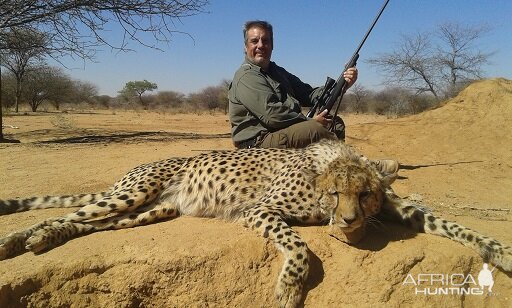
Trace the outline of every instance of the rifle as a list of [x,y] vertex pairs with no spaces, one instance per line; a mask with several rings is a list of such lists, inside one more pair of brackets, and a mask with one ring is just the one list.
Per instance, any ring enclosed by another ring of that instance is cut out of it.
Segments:
[[[336,116],[344,94],[346,91],[346,82],[343,76],[344,72],[351,68],[356,66],[359,56],[359,52],[364,44],[369,35],[383,12],[389,1],[390,0],[386,0],[361,42],[342,72],[336,81],[328,76],[323,89],[319,96],[316,97],[313,102],[313,106],[307,114],[307,118],[313,118],[315,114],[327,110],[328,110],[329,115],[334,105],[338,100],[338,103],[333,116],[332,115],[333,120]],[[333,121],[329,129],[334,132],[335,125],[335,121]]]

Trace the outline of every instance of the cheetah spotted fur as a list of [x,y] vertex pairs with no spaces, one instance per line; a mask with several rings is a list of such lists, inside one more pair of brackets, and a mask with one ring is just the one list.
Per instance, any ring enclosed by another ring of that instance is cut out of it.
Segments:
[[290,223],[313,224],[323,223],[329,226],[332,235],[348,243],[355,243],[363,237],[366,223],[374,216],[396,220],[417,231],[443,236],[475,249],[486,262],[491,262],[506,271],[512,271],[512,248],[460,225],[437,217],[419,206],[394,194],[387,180],[353,148],[339,141],[325,140],[303,149],[252,149],[212,152],[189,158],[175,158],[138,166],[129,172],[107,192],[75,196],[41,197],[19,200],[0,200],[0,215],[39,208],[62,207],[82,207],[66,216],[48,219],[27,229],[10,234],[0,239],[0,260],[13,257],[27,250],[38,252],[49,249],[81,235],[102,230],[129,228],[183,215],[220,218],[232,221],[240,221],[274,243],[284,256],[284,262],[277,281],[276,294],[279,307],[295,307],[301,303],[303,286],[308,274],[308,247],[299,235],[290,227]]

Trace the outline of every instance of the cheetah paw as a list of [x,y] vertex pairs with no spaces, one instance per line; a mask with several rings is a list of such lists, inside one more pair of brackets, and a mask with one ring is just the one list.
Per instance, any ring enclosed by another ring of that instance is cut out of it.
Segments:
[[24,245],[25,247],[26,235],[20,232],[15,232],[17,233],[12,233],[0,239],[0,260],[3,260],[13,256],[24,251],[25,251]]
[[26,244],[25,248],[35,253],[37,253],[49,248],[48,237],[48,233],[52,232],[51,231],[51,227],[44,227],[44,228],[37,231],[31,236],[26,240]]

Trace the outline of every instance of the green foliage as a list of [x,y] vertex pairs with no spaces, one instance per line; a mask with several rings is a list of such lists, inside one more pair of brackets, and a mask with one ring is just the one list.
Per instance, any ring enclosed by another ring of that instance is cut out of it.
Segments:
[[20,28],[16,27],[12,27],[8,31],[0,32],[0,54],[2,54],[2,66],[6,67],[13,75],[16,81],[15,104],[16,113],[18,112],[22,91],[23,83],[25,76],[30,70],[30,68],[35,66],[43,61],[44,56],[50,54],[49,41],[48,35],[36,29],[29,27]]
[[152,91],[158,88],[156,83],[151,82],[146,80],[140,81],[130,81],[125,84],[125,86],[119,93],[123,96],[127,98],[138,97],[141,105],[144,106],[144,109],[147,109],[147,101],[144,101],[142,97],[143,94],[148,91]]
[[110,96],[106,95],[97,95],[93,96],[89,102],[89,104],[92,106],[90,107],[97,106],[104,108],[108,108],[110,106],[112,99]]
[[[149,47],[156,48],[152,42],[169,42],[172,35],[176,33],[175,21],[179,21],[183,18],[204,12],[204,7],[208,5],[208,0],[189,0],[185,1],[173,0],[99,0],[91,1],[77,0],[73,1],[53,0],[1,0],[0,5],[0,37],[3,30],[18,27],[34,27],[48,34],[51,38],[50,42],[52,51],[58,56],[69,55],[77,56],[83,59],[93,59],[98,47],[105,46],[118,50],[128,50],[128,41],[134,42]],[[124,32],[119,36],[123,39],[118,40],[110,34],[111,25],[117,25]]]
[[141,95],[147,91],[152,91],[158,88],[156,83],[153,83],[146,80],[142,81],[131,81],[127,82],[124,88],[124,89],[120,91],[127,94],[137,95]]
[[[20,102],[29,106],[32,111],[36,111],[44,104],[51,104],[59,111],[61,104],[66,104],[77,105],[81,103],[87,103],[90,105],[100,105],[104,106],[106,98],[97,99],[98,91],[96,86],[90,83],[72,79],[61,68],[44,65],[34,67],[30,67],[24,78],[23,86],[20,98]],[[15,76],[12,72],[2,73],[2,97],[4,107],[9,108],[15,106],[17,85]],[[107,96],[109,101],[111,98]]]
[[228,99],[228,90],[229,82],[225,80],[216,86],[210,86],[203,89],[196,93],[190,94],[187,100],[187,104],[191,105],[198,109],[213,111],[214,110],[224,110],[225,113],[227,113]]
[[154,96],[152,101],[153,105],[157,108],[159,107],[170,108],[178,108],[182,107],[186,100],[186,96],[182,93],[174,91],[160,91],[159,93]]
[[1,85],[2,105],[5,109],[13,107],[15,103],[16,87],[16,81],[13,75],[4,71],[2,71],[2,77],[1,79],[2,81]]
[[30,106],[33,112],[37,111],[38,107],[45,101],[51,101],[58,111],[61,103],[66,102],[72,99],[73,85],[73,81],[68,75],[64,74],[62,70],[58,68],[46,66],[42,66],[33,69],[27,76],[25,82],[25,87],[23,91],[23,98]]

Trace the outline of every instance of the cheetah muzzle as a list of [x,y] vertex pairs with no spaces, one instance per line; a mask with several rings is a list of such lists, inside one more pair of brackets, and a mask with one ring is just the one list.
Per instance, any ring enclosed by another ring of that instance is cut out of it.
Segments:
[[189,158],[173,158],[139,166],[130,171],[108,191],[94,194],[54,197],[37,197],[20,200],[0,200],[0,215],[39,208],[62,207],[81,207],[74,212],[64,216],[48,219],[27,229],[10,234],[0,239],[0,260],[12,257],[27,250],[37,252],[49,249],[81,235],[103,230],[134,227],[184,215],[221,218],[232,221],[238,221],[274,242],[284,256],[284,262],[277,281],[276,296],[280,307],[296,307],[302,300],[303,286],[309,272],[308,246],[291,227],[291,223],[328,225],[330,235],[349,243],[359,242],[363,236],[368,221],[378,218],[396,220],[417,231],[446,237],[475,249],[483,258],[507,271],[512,271],[512,248],[458,224],[436,217],[419,206],[395,195],[389,184],[355,149],[341,142],[325,140],[303,149],[252,149],[212,152]]

